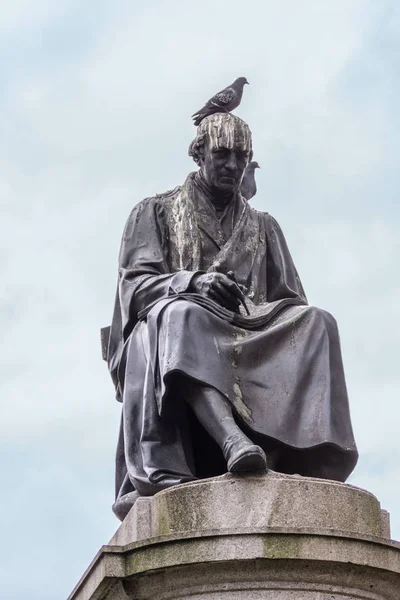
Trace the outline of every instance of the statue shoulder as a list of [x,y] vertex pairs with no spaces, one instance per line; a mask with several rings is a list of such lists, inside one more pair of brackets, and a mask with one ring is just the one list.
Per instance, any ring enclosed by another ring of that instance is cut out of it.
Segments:
[[254,217],[259,219],[260,220],[265,222],[265,223],[269,222],[273,218],[269,213],[265,211],[261,211],[251,206],[249,206],[250,212]]
[[180,192],[181,188],[182,187],[178,186],[177,187],[164,193],[145,198],[137,203],[132,209],[127,219],[123,233],[123,239],[126,240],[131,238],[135,229],[139,223],[151,223],[163,221],[165,209],[169,202],[176,198]]
[[155,195],[154,199],[158,200],[162,200],[162,201],[175,199],[181,191],[182,187],[183,186],[176,186],[176,187],[163,193]]
[[140,201],[133,207],[129,216],[128,221],[132,219],[132,218],[136,218],[143,213],[151,211],[157,211],[158,208],[162,209],[165,203],[166,202],[175,199],[181,191],[181,186],[178,186],[173,189],[167,191],[163,193],[158,193],[153,196],[147,197]]
[[253,218],[258,219],[267,232],[272,232],[276,231],[281,232],[281,228],[279,224],[275,218],[269,213],[265,211],[261,211],[254,208],[250,207],[251,214],[253,215]]

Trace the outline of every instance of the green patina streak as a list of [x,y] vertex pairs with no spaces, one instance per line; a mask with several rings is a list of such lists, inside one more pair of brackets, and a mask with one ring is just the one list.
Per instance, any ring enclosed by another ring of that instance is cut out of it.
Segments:
[[286,559],[301,558],[302,556],[303,539],[293,536],[289,537],[285,536],[268,536],[268,535],[263,538],[263,554],[265,558],[276,559]]

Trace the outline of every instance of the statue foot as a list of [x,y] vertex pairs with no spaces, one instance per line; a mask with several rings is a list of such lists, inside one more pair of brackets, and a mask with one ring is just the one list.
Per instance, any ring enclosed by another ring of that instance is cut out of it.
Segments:
[[234,441],[232,438],[227,440],[224,450],[224,455],[227,461],[228,472],[244,472],[266,470],[267,468],[267,461],[265,453],[260,446],[252,444],[251,441],[246,438]]

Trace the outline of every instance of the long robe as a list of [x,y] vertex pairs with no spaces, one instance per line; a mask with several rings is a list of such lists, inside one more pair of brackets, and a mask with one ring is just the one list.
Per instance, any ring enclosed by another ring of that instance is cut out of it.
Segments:
[[[283,472],[294,472],[344,481],[354,468],[358,457],[352,430],[337,327],[334,318],[325,311],[309,306],[281,229],[271,215],[254,209],[237,193],[222,215],[217,213],[197,174],[190,174],[183,186],[166,194],[143,200],[131,212],[124,231],[119,259],[119,278],[108,352],[109,368],[123,407],[116,463],[116,510],[135,491],[141,495],[149,495],[176,483],[219,474],[227,469],[220,451],[193,417],[180,392],[183,375],[215,388],[230,401],[239,425],[257,443],[276,458],[275,468]],[[251,315],[233,313],[189,290],[194,274],[207,271],[234,272],[238,282],[247,288],[246,303]]]

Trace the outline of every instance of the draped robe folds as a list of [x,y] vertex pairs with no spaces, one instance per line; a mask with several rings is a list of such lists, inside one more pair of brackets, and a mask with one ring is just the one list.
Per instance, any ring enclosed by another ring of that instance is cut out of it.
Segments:
[[[108,350],[109,368],[123,408],[116,464],[116,487],[117,503],[136,491],[140,495],[151,495],[172,484],[219,474],[225,469],[219,449],[211,445],[207,435],[196,423],[180,392],[183,375],[216,389],[230,401],[239,424],[255,442],[280,456],[276,470],[313,475],[312,466],[319,456],[328,470],[317,471],[315,475],[344,481],[356,465],[357,453],[352,430],[337,327],[333,317],[325,311],[309,306],[281,229],[271,215],[254,210],[238,193],[222,214],[218,215],[197,174],[191,173],[181,188],[140,202],[132,211],[124,231],[119,260],[119,279]],[[206,298],[190,292],[190,284],[196,272],[234,271],[238,283],[246,287],[246,302],[251,315],[232,313]]]

